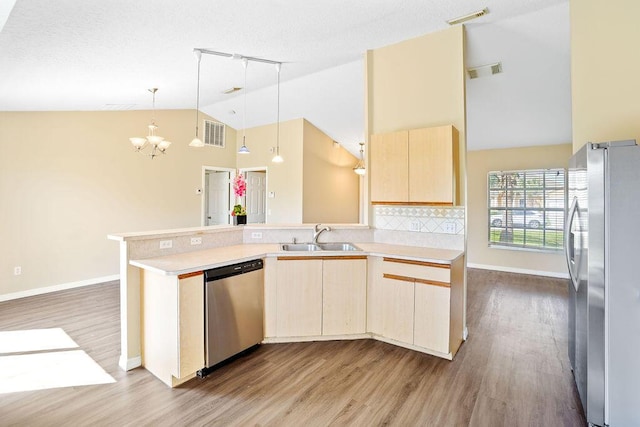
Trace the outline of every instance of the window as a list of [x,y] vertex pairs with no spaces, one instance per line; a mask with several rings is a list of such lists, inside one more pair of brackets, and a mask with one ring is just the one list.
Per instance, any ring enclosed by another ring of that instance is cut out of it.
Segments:
[[563,246],[565,203],[565,169],[546,169],[541,170],[501,171],[488,173],[489,246],[523,248],[537,250],[561,250]]

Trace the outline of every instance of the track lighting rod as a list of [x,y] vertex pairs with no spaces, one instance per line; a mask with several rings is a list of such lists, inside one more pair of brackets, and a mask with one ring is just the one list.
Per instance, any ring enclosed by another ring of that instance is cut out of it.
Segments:
[[250,61],[259,62],[278,65],[282,64],[282,62],[259,58],[246,56],[237,54],[233,54],[222,52],[215,51],[207,49],[199,48],[194,48],[194,52],[202,54],[206,54],[220,56],[234,59],[238,59]]

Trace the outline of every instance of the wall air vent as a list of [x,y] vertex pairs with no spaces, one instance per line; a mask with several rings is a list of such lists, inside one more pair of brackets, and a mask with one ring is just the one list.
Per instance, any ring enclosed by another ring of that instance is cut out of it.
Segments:
[[496,63],[475,67],[467,68],[467,73],[470,79],[474,79],[479,77],[483,77],[497,74],[502,72],[502,66],[501,62]]
[[204,120],[204,136],[203,141],[206,146],[212,146],[221,148],[225,148],[225,125],[219,122]]

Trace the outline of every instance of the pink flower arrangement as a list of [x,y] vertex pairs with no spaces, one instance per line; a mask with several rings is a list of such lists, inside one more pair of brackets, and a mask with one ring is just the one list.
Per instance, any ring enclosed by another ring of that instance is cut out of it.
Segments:
[[241,197],[245,195],[246,191],[246,182],[243,175],[242,174],[238,174],[234,179],[233,186],[234,193],[236,197]]

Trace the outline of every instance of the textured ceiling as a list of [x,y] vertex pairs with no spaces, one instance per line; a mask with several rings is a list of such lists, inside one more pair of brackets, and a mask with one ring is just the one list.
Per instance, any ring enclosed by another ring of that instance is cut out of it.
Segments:
[[[355,153],[364,136],[363,87],[363,52],[448,27],[444,21],[487,6],[491,13],[467,25],[468,65],[475,65],[503,60],[504,74],[468,82],[468,146],[472,149],[570,141],[570,112],[568,14],[568,0],[396,0],[328,0],[322,1],[270,0],[250,2],[198,0],[115,0],[93,1],[67,0],[17,0],[0,34],[0,111],[148,109],[152,101],[146,88],[158,87],[157,108],[194,108],[196,64],[192,51],[195,47],[282,61],[281,119],[304,117]],[[207,55],[202,56],[201,109],[232,126],[241,128],[244,114],[242,91],[223,96],[222,90],[244,84],[241,62]],[[275,122],[275,68],[271,65],[250,62],[247,72],[247,127]],[[10,9],[14,0],[0,0],[0,24],[3,9]]]

